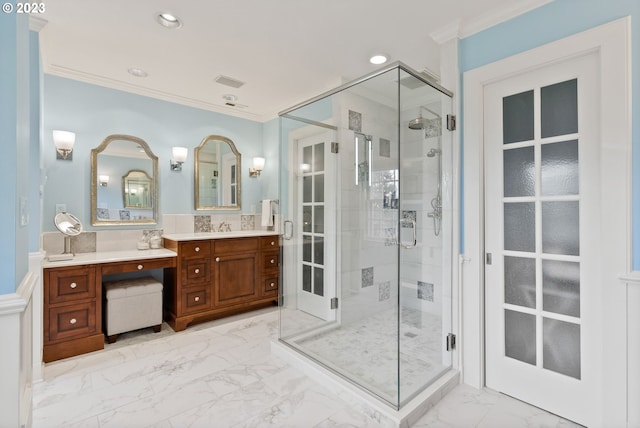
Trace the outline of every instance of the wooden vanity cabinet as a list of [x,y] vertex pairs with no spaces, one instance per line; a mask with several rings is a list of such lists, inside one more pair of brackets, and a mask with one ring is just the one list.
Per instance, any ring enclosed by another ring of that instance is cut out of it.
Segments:
[[[277,303],[278,295],[277,288],[278,266],[277,262],[266,264],[265,257],[269,260],[278,260],[278,236],[261,237],[249,237],[186,241],[175,241],[165,238],[165,247],[178,253],[176,275],[165,272],[166,291],[164,295],[165,303],[165,318],[175,331],[182,331],[191,323],[204,321]],[[265,288],[268,276],[269,289]]]
[[101,326],[101,286],[100,281],[96,281],[96,267],[92,265],[84,265],[71,267],[49,268],[43,270],[44,282],[43,359],[45,363],[68,357],[99,350],[104,348],[104,339]]

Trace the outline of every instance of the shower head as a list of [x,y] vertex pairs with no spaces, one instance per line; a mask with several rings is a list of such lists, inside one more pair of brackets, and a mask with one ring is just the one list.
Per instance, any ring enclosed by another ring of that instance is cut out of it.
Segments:
[[440,149],[436,149],[432,148],[427,154],[426,156],[431,158],[441,154],[441,150]]
[[419,130],[424,129],[427,123],[428,123],[428,119],[426,119],[421,116],[417,118],[409,121],[408,127],[411,129],[415,130]]

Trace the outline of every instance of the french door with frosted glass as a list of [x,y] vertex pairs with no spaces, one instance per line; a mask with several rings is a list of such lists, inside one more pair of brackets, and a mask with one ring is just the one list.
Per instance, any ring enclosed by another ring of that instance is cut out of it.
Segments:
[[598,242],[602,227],[599,215],[598,202],[602,191],[599,179],[599,151],[597,63],[594,53],[496,82],[485,87],[484,107],[485,115],[485,328],[486,382],[487,386],[577,422],[586,423],[591,420],[597,392],[594,385],[602,343],[598,343],[597,306],[594,298],[602,285],[600,279]]
[[331,152],[332,131],[323,134],[298,140],[297,149],[296,211],[294,223],[297,227],[294,235],[297,240],[297,300],[299,309],[326,321],[335,320],[335,310],[331,309],[331,300],[335,295],[335,240],[335,177],[336,173],[335,156]]

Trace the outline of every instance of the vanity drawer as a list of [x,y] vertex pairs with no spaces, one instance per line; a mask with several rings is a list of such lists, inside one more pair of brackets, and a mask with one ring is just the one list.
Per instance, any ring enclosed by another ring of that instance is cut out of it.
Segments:
[[226,239],[222,239],[216,240],[215,245],[215,254],[223,254],[243,252],[257,251],[258,247],[258,238],[241,238],[235,239],[230,238]]
[[182,262],[181,267],[181,278],[183,286],[189,286],[195,284],[209,283],[211,276],[211,261],[208,259],[197,259],[193,260],[187,260]]
[[191,313],[195,313],[211,308],[211,297],[209,288],[198,288],[196,289],[190,289],[182,290],[181,297],[181,310],[183,314]]
[[48,270],[47,275],[48,275],[47,288],[48,304],[54,304],[96,298],[95,275],[95,267],[91,266],[84,266],[67,269],[61,269],[59,268]]
[[263,293],[266,294],[274,292],[274,293],[277,292],[278,288],[278,275],[272,275],[263,278]]
[[260,248],[263,250],[274,249],[278,249],[279,247],[279,237],[276,235],[272,236],[265,236],[260,238]]
[[193,241],[180,243],[179,252],[181,258],[188,258],[209,256],[211,253],[211,245],[210,241],[204,240],[200,241]]
[[263,263],[262,264],[262,270],[265,271],[269,271],[267,270],[278,268],[279,264],[279,254],[278,252],[275,252],[271,253],[263,254],[262,259]]
[[117,262],[105,264],[102,265],[102,275],[109,274],[140,271],[143,270],[159,269],[173,267],[175,266],[175,260],[172,256],[168,258],[154,259],[147,259],[128,262]]
[[48,321],[49,328],[48,341],[50,342],[86,336],[96,332],[96,301],[53,307],[48,310]]

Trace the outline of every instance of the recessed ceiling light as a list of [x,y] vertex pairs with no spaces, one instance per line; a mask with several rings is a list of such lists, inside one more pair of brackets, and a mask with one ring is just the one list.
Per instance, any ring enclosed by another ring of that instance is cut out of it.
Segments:
[[379,54],[372,56],[369,61],[371,62],[370,63],[377,65],[383,64],[388,61],[386,60],[388,59],[386,55],[380,54]]
[[222,97],[225,101],[235,103],[233,102],[237,101],[238,97],[232,94],[226,94],[222,96]]
[[162,12],[157,14],[156,20],[163,26],[167,28],[173,29],[178,28],[182,26],[182,24],[178,17],[170,13]]
[[138,68],[130,68],[126,71],[128,71],[128,73],[136,77],[146,77],[149,75],[148,74],[145,70]]

